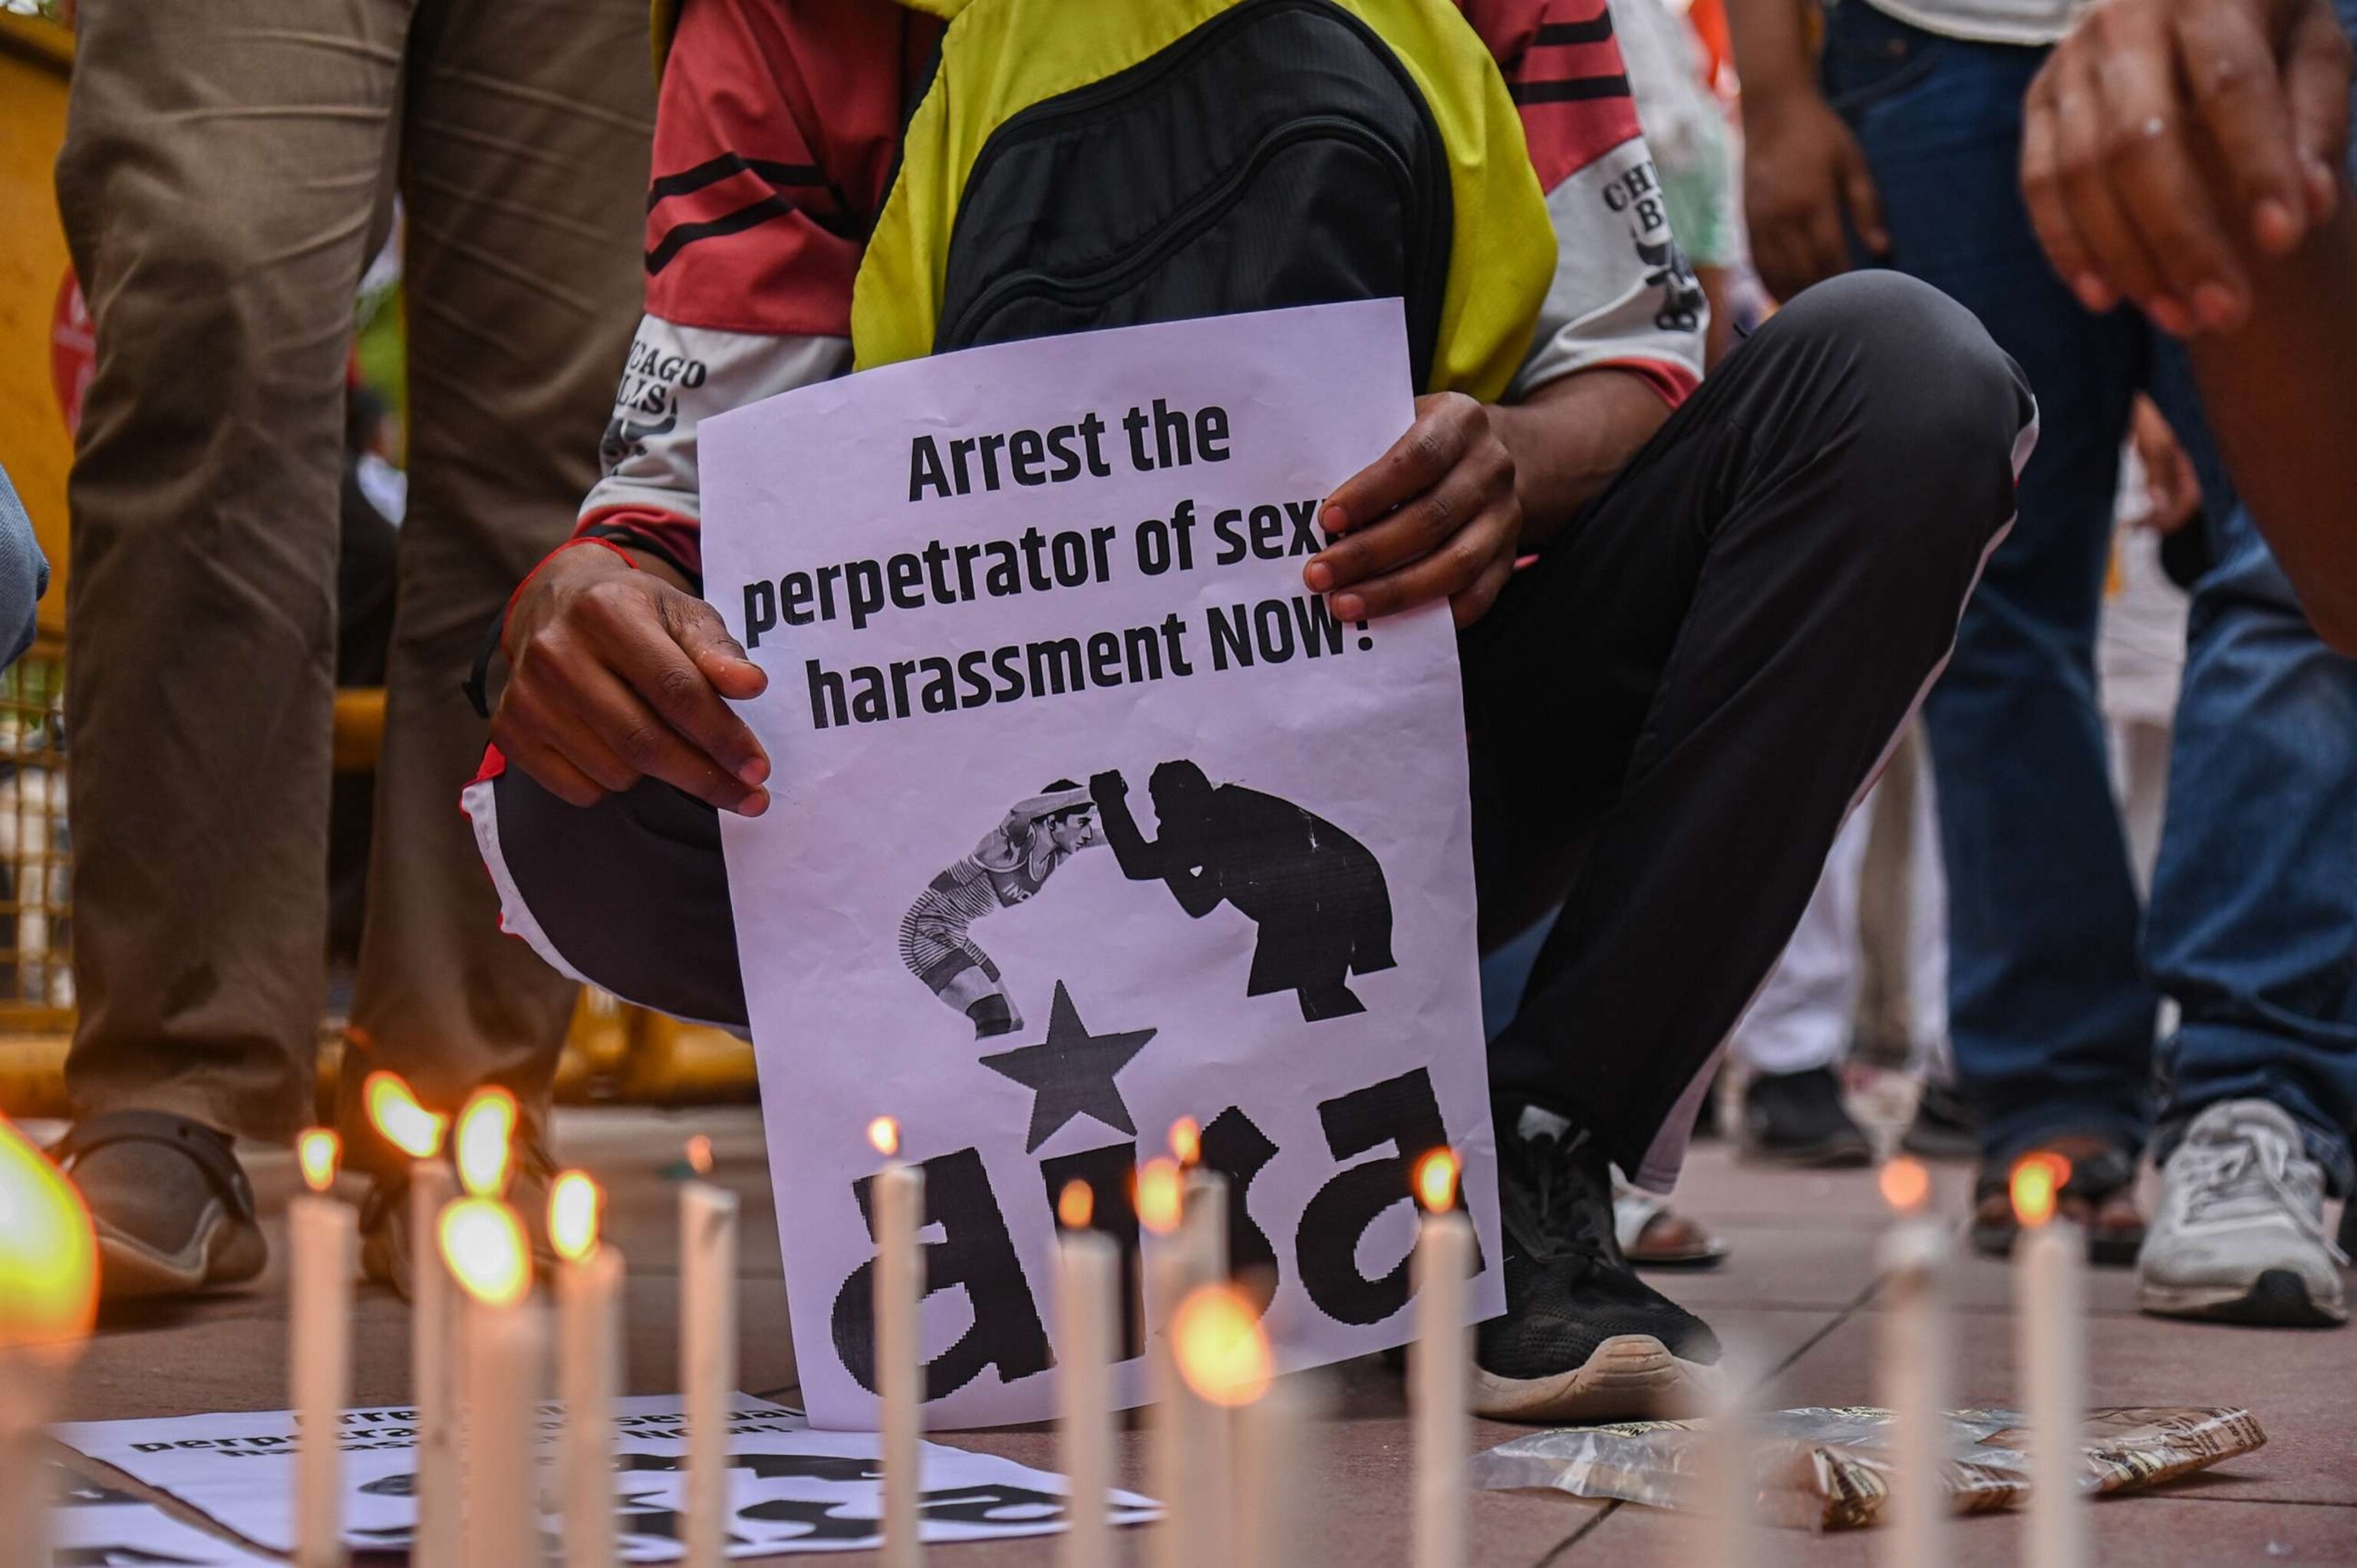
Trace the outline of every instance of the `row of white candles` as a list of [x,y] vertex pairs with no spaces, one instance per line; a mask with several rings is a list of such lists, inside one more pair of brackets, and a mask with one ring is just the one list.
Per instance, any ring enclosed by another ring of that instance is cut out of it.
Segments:
[[[421,1106],[399,1079],[380,1071],[367,1079],[363,1095],[372,1124],[411,1160],[410,1257],[416,1520],[410,1559],[419,1568],[512,1568],[544,1560],[538,1423],[548,1362],[547,1325],[533,1294],[532,1255],[522,1219],[505,1200],[518,1112],[511,1095],[495,1088],[474,1095],[454,1125]],[[566,1171],[550,1185],[547,1234],[559,1261],[552,1283],[557,1315],[556,1390],[564,1412],[556,1446],[556,1510],[567,1568],[612,1568],[618,1559],[613,1474],[624,1258],[599,1236],[603,1193],[584,1172]],[[350,1393],[350,1326],[357,1213],[330,1196],[339,1152],[332,1131],[310,1128],[296,1142],[307,1191],[291,1205],[290,1368],[298,1435],[295,1559],[300,1568],[339,1568],[347,1561],[340,1520],[341,1459],[336,1434]],[[718,1568],[726,1543],[727,1437],[736,1374],[736,1197],[708,1183],[710,1144],[699,1136],[688,1145],[695,1177],[680,1187],[682,1367],[686,1444],[683,1543],[689,1568]]]
[[[2057,1214],[2070,1166],[2060,1156],[2040,1153],[2020,1162],[2011,1174],[2011,1197],[2019,1227],[2014,1255],[2015,1361],[2029,1473],[2026,1561],[2030,1568],[2083,1568],[2089,1559],[2083,1415],[2086,1389],[2084,1364],[2084,1238],[2079,1227]],[[1884,1239],[1880,1255],[1889,1297],[1880,1357],[1882,1396],[1891,1412],[1889,1527],[1882,1558],[1894,1568],[1943,1568],[1953,1559],[1947,1528],[1952,1509],[1943,1474],[1953,1461],[1950,1417],[1950,1335],[1943,1295],[1953,1250],[1947,1227],[1928,1214],[1929,1174],[1913,1160],[1900,1157],[1882,1168],[1881,1191],[1900,1217]]]
[[[501,1201],[515,1119],[513,1100],[494,1090],[470,1101],[454,1137],[460,1197],[438,1158],[443,1126],[382,1073],[368,1087],[377,1125],[412,1155],[418,1519],[415,1558],[425,1568],[525,1562],[539,1552],[533,1421],[542,1349],[522,1224]],[[1152,1552],[1158,1568],[1186,1568],[1223,1549],[1256,1563],[1285,1532],[1287,1492],[1267,1467],[1299,1444],[1287,1402],[1269,1397],[1272,1357],[1254,1306],[1228,1283],[1225,1180],[1199,1165],[1199,1133],[1184,1122],[1173,1130],[1174,1156],[1139,1168],[1134,1204],[1146,1238],[1147,1295],[1161,1316],[1149,1333],[1150,1486],[1167,1508]],[[2054,1210],[2067,1167],[2039,1158],[2016,1171],[2018,1348],[2031,1468],[2029,1544],[2033,1568],[2080,1568],[2086,1559],[2079,1414],[2083,1391],[2081,1238]],[[1910,1568],[1947,1562],[1948,1336],[1943,1296],[1950,1248],[1946,1229],[1924,1213],[1929,1176],[1911,1160],[1885,1166],[1882,1189],[1900,1215],[1881,1250],[1890,1292],[1880,1364],[1892,1419],[1889,1562]],[[1469,1281],[1475,1251],[1452,1154],[1438,1150],[1415,1168],[1423,1219],[1413,1263],[1418,1327],[1410,1372],[1415,1455],[1412,1561],[1421,1568],[1456,1568],[1465,1555]],[[609,1568],[616,1559],[610,1477],[621,1257],[597,1240],[598,1192],[586,1176],[567,1172],[552,1186],[549,1233],[559,1252],[560,1395],[567,1412],[559,1454],[565,1560],[576,1568]],[[315,1128],[297,1145],[310,1194],[293,1207],[293,1381],[300,1432],[296,1558],[305,1568],[342,1563],[339,1454],[308,1434],[335,1432],[348,1398],[353,1210],[324,1196],[335,1175],[334,1134]],[[1122,1262],[1112,1238],[1092,1229],[1095,1195],[1077,1182],[1060,1195],[1058,1302],[1061,1456],[1070,1489],[1065,1568],[1101,1568],[1110,1561],[1110,1462]],[[874,1279],[886,1568],[910,1568],[920,1545],[923,1178],[899,1159],[897,1124],[878,1117],[869,1136],[885,1158],[869,1195],[877,1251]],[[689,1448],[683,1542],[693,1568],[718,1563],[726,1540],[726,1425],[734,1380],[734,1197],[698,1180],[683,1187],[683,1370]],[[462,1414],[447,1269],[465,1289]]]
[[[417,1518],[412,1557],[420,1568],[503,1568],[541,1559],[535,1430],[545,1340],[522,1223],[504,1201],[517,1107],[502,1090],[477,1094],[450,1132],[457,1188],[441,1157],[445,1123],[389,1074],[372,1074],[364,1091],[372,1122],[412,1162],[413,1360]],[[1273,1357],[1254,1305],[1228,1282],[1225,1178],[1199,1165],[1198,1130],[1188,1121],[1172,1130],[1176,1158],[1149,1160],[1138,1172],[1135,1206],[1147,1238],[1148,1294],[1160,1316],[1150,1336],[1154,1487],[1166,1506],[1153,1560],[1186,1568],[1224,1550],[1249,1568],[1290,1561],[1292,1468],[1304,1434],[1296,1397],[1272,1388]],[[565,1413],[556,1455],[564,1559],[570,1568],[613,1568],[616,1548],[611,1478],[622,1258],[597,1237],[600,1193],[586,1175],[567,1171],[552,1185],[548,1232],[560,1258],[558,1391]],[[341,1568],[341,1452],[332,1440],[348,1401],[355,1211],[330,1197],[339,1153],[333,1133],[315,1127],[297,1141],[307,1192],[292,1205],[292,1371],[299,1435],[296,1556],[299,1568]],[[1415,1416],[1415,1564],[1455,1568],[1464,1558],[1472,1227],[1458,1205],[1457,1160],[1445,1149],[1417,1163],[1414,1180],[1425,1210],[1414,1260],[1419,1336],[1410,1371]],[[1111,1560],[1112,1371],[1119,1357],[1121,1257],[1111,1237],[1092,1229],[1094,1194],[1077,1182],[1060,1196],[1059,1282],[1061,1455],[1069,1488],[1065,1568],[1103,1568]],[[868,1133],[884,1160],[871,1188],[884,1568],[912,1568],[920,1555],[923,1175],[899,1159],[898,1124],[878,1117]],[[735,1197],[699,1180],[682,1187],[683,1372],[688,1448],[683,1541],[689,1568],[716,1568],[726,1546],[727,1417],[734,1376]]]
[[[1159,1314],[1148,1335],[1149,1490],[1164,1503],[1164,1520],[1148,1550],[1161,1568],[1193,1568],[1225,1552],[1239,1568],[1279,1568],[1295,1561],[1292,1473],[1305,1433],[1297,1394],[1273,1387],[1273,1357],[1255,1306],[1228,1281],[1226,1178],[1200,1165],[1200,1130],[1189,1120],[1172,1129],[1173,1157],[1148,1160],[1137,1170],[1133,1203],[1146,1239],[1146,1294]],[[1122,1256],[1113,1237],[1094,1229],[1095,1193],[1077,1181],[1058,1195],[1057,1294],[1060,1456],[1067,1485],[1067,1525],[1059,1557],[1063,1568],[1105,1568],[1112,1562],[1111,1500],[1114,1420],[1114,1369],[1121,1358]],[[1464,1553],[1468,1283],[1475,1249],[1470,1223],[1457,1207],[1458,1161],[1445,1149],[1418,1163],[1415,1179],[1426,1209],[1414,1262],[1421,1300],[1415,1379],[1418,1481],[1415,1493],[1416,1568],[1458,1568]],[[881,1116],[869,1125],[870,1143],[886,1158],[871,1187],[877,1367],[883,1485],[883,1565],[910,1568],[920,1560],[922,1261],[917,1235],[925,1222],[922,1169],[900,1162],[898,1124]]]
[[[1148,1160],[1136,1173],[1134,1206],[1143,1234],[1147,1299],[1158,1315],[1147,1332],[1149,1415],[1148,1491],[1163,1502],[1164,1519],[1148,1549],[1155,1568],[1189,1568],[1226,1558],[1240,1568],[1278,1568],[1299,1560],[1294,1477],[1308,1435],[1303,1391],[1275,1383],[1274,1355],[1254,1301],[1229,1281],[1226,1178],[1198,1165],[1200,1133],[1191,1120],[1172,1128],[1173,1158]],[[1416,1162],[1413,1183],[1424,1213],[1411,1265],[1417,1304],[1417,1337],[1410,1366],[1415,1460],[1412,1562],[1419,1568],[1458,1568],[1464,1560],[1470,1334],[1468,1311],[1475,1251],[1472,1225],[1458,1205],[1458,1161],[1444,1148]],[[1060,1461],[1067,1476],[1069,1527],[1060,1561],[1063,1568],[1104,1568],[1112,1561],[1109,1499],[1115,1359],[1122,1316],[1120,1252],[1111,1237],[1091,1229],[1095,1194],[1075,1182],[1059,1196]]]
[[[497,1090],[477,1096],[458,1120],[454,1149],[461,1197],[438,1160],[446,1124],[382,1073],[366,1086],[371,1119],[412,1160],[412,1247],[418,1521],[412,1559],[425,1568],[507,1568],[542,1556],[534,1438],[544,1348],[522,1225],[502,1199],[515,1122],[514,1101]],[[1291,1561],[1288,1469],[1301,1449],[1299,1411],[1272,1382],[1272,1357],[1254,1305],[1226,1282],[1225,1189],[1217,1174],[1187,1169],[1198,1149],[1191,1123],[1173,1130],[1181,1160],[1150,1160],[1138,1173],[1135,1208],[1147,1233],[1157,1404],[1154,1471],[1168,1509],[1157,1561],[1189,1564],[1223,1547],[1245,1568]],[[2083,1238],[2056,1212],[2068,1165],[2038,1155],[2015,1169],[2017,1353],[2031,1475],[2029,1539],[2030,1568],[2081,1568],[2089,1556],[2083,1487]],[[1900,1217],[1882,1247],[1889,1286],[1881,1383],[1893,1412],[1890,1527],[1884,1558],[1900,1568],[1943,1568],[1947,1555],[1947,1230],[1925,1213],[1929,1175],[1903,1158],[1884,1167],[1882,1189]],[[575,1568],[610,1568],[616,1559],[612,1465],[622,1258],[597,1237],[601,1195],[587,1176],[570,1171],[553,1183],[549,1217],[561,1334],[559,1390],[566,1412],[559,1445],[565,1560]],[[348,1395],[354,1212],[328,1197],[339,1154],[333,1133],[314,1128],[297,1142],[298,1163],[310,1190],[292,1207],[292,1378],[299,1428],[296,1560],[307,1568],[343,1563],[338,1431]],[[1464,1557],[1468,1281],[1475,1255],[1451,1152],[1419,1161],[1414,1182],[1425,1211],[1414,1262],[1419,1329],[1410,1372],[1416,1451],[1414,1540],[1416,1568],[1458,1568]],[[1060,1194],[1057,1303],[1062,1459],[1070,1489],[1064,1568],[1102,1568],[1109,1560],[1114,1366],[1119,1354],[1121,1258],[1112,1238],[1091,1229],[1094,1194],[1078,1183]],[[1,1121],[0,1184],[16,1207],[22,1256],[0,1256],[22,1323],[0,1323],[18,1398],[0,1404],[0,1449],[24,1453],[39,1393],[90,1328],[96,1261],[87,1217],[55,1172]],[[888,1564],[909,1568],[919,1553],[923,1172],[899,1162],[897,1125],[880,1117],[869,1133],[887,1160],[874,1185],[876,1319]],[[689,1459],[685,1540],[692,1568],[716,1568],[726,1542],[726,1427],[735,1376],[735,1198],[698,1179],[681,1191],[683,1311]],[[1725,1443],[1720,1562],[1746,1560],[1747,1455]],[[41,1522],[29,1493],[0,1495],[0,1539],[38,1561]],[[694,1140],[690,1164],[708,1173],[709,1144]]]

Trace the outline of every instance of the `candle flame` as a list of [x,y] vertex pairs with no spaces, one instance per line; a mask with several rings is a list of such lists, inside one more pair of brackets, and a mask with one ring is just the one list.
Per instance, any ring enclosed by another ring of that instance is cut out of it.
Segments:
[[1191,1167],[1200,1163],[1201,1149],[1201,1129],[1196,1119],[1190,1116],[1182,1116],[1173,1122],[1169,1131],[1168,1141],[1171,1153],[1181,1166]]
[[96,1311],[98,1265],[94,1233],[89,1215],[72,1184],[4,1117],[0,1115],[0,1348],[78,1342],[91,1332]]
[[1439,1213],[1456,1207],[1461,1163],[1452,1149],[1445,1146],[1428,1152],[1416,1161],[1412,1177],[1417,1199],[1427,1212]]
[[473,1298],[490,1306],[511,1306],[522,1300],[531,1286],[530,1254],[522,1226],[513,1211],[495,1198],[472,1197],[453,1202],[443,1210],[439,1225],[439,1246],[452,1275]]
[[1141,1223],[1151,1232],[1163,1236],[1176,1231],[1180,1222],[1183,1208],[1182,1173],[1177,1162],[1169,1159],[1158,1158],[1147,1161],[1136,1173],[1135,1208]]
[[708,1135],[698,1133],[688,1138],[684,1146],[684,1157],[690,1168],[698,1178],[711,1176],[715,1165],[715,1158],[712,1143]]
[[453,1143],[459,1180],[469,1196],[495,1199],[504,1192],[512,1158],[511,1144],[520,1112],[512,1093],[493,1085],[478,1090],[468,1101],[457,1120]]
[[1088,1230],[1093,1219],[1093,1189],[1086,1181],[1073,1180],[1066,1183],[1060,1193],[1057,1204],[1057,1212],[1060,1224],[1068,1230]]
[[888,1158],[896,1156],[899,1153],[900,1140],[899,1124],[895,1119],[887,1115],[878,1115],[869,1122],[866,1132],[868,1141],[877,1154]]
[[1169,1329],[1175,1360],[1189,1387],[1201,1399],[1225,1408],[1253,1404],[1266,1391],[1274,1371],[1269,1342],[1250,1302],[1232,1285],[1210,1285],[1190,1293],[1175,1310]]
[[329,1128],[312,1127],[301,1132],[296,1142],[296,1155],[304,1180],[313,1193],[326,1193],[334,1182],[339,1163],[340,1144],[338,1134]]
[[439,1150],[448,1125],[447,1117],[425,1109],[401,1077],[381,1069],[371,1072],[362,1082],[363,1101],[371,1123],[382,1137],[414,1159],[431,1159]]
[[1884,1163],[1878,1175],[1878,1186],[1887,1204],[1900,1213],[1915,1213],[1923,1208],[1930,1195],[1931,1182],[1927,1168],[1921,1162],[1900,1155]]
[[2070,1161],[2058,1154],[2047,1151],[2028,1155],[2015,1165],[2010,1178],[2011,1201],[2018,1222],[2027,1227],[2043,1226],[2054,1217],[2061,1189],[2071,1176]]
[[597,1182],[583,1171],[570,1169],[559,1175],[552,1185],[549,1198],[548,1229],[552,1248],[563,1258],[575,1264],[585,1262],[597,1252],[604,1194]]

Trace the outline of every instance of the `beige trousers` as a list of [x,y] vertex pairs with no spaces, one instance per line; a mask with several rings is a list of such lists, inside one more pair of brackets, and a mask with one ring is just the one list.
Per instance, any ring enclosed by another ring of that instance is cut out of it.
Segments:
[[405,202],[411,463],[367,919],[352,1018],[365,1065],[391,1066],[444,1103],[487,1079],[544,1101],[574,990],[497,927],[497,903],[456,801],[487,740],[459,689],[484,628],[522,574],[564,535],[596,472],[596,447],[643,292],[639,257],[652,111],[643,0],[81,0],[69,126],[56,181],[70,249],[95,317],[99,357],[72,475],[68,678],[79,1026],[67,1072],[77,1112],[162,1108],[250,1136],[280,1139],[308,1120],[315,1038],[324,1002],[327,826],[344,377],[357,285],[399,188]]

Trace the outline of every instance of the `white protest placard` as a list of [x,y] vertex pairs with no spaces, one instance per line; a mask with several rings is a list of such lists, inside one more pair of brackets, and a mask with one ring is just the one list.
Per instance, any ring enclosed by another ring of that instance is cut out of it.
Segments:
[[[928,1177],[927,1422],[940,1427],[1041,1419],[1051,1413],[1053,1198],[1067,1180],[1087,1179],[1124,1227],[1129,1174],[1181,1116],[1202,1124],[1204,1158],[1240,1188],[1236,1253],[1272,1291],[1265,1317],[1284,1369],[1381,1350],[1409,1337],[1410,1163],[1445,1140],[1459,1148],[1484,1259],[1500,1256],[1478,983],[1465,736],[1454,637],[1445,606],[1369,624],[1339,624],[1301,580],[1324,495],[1384,451],[1414,416],[1402,307],[1384,300],[1123,329],[965,350],[803,389],[707,421],[700,432],[707,596],[771,680],[742,711],[773,757],[770,811],[722,822],[805,1401],[822,1427],[873,1424],[867,1124],[888,1114]],[[1144,1399],[1135,1302],[1117,1397]],[[1503,1309],[1499,1271],[1486,1265],[1472,1292],[1477,1318]]]
[[[814,1432],[799,1413],[739,1393],[730,1428],[728,1555],[743,1556],[873,1548],[880,1542],[881,1475],[878,1439],[872,1434]],[[231,1532],[274,1552],[293,1549],[296,1434],[293,1413],[279,1411],[60,1424],[52,1430],[59,1442],[197,1509]],[[929,1543],[1053,1534],[1064,1528],[1064,1480],[1006,1459],[930,1444],[922,1446],[921,1538]],[[679,1559],[685,1475],[684,1411],[678,1396],[619,1400],[615,1489],[621,1556],[628,1562],[651,1563]],[[414,1412],[390,1408],[350,1411],[343,1421],[345,1542],[356,1552],[405,1551],[415,1525]],[[1146,1498],[1117,1491],[1113,1518],[1117,1524],[1142,1522],[1157,1512]],[[564,1409],[548,1403],[538,1419],[544,1463],[552,1459]]]
[[144,1499],[59,1469],[54,1495],[57,1503],[48,1520],[52,1568],[252,1568],[278,1561],[234,1545],[184,1523]]

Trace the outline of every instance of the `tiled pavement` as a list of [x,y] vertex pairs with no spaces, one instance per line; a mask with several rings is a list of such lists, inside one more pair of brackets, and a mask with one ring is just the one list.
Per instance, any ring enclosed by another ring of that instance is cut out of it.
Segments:
[[[2357,1563],[2357,1330],[2266,1332],[2159,1322],[2136,1315],[2128,1275],[2106,1270],[2093,1279],[2090,1360],[2095,1404],[2247,1404],[2271,1437],[2266,1448],[2163,1493],[2100,1502],[2093,1513],[2097,1563],[2130,1566]],[[1867,1402],[1878,1316],[1873,1254],[1882,1215],[1866,1174],[1765,1173],[1736,1165],[1721,1144],[1699,1149],[1679,1198],[1733,1240],[1735,1255],[1716,1273],[1656,1276],[1773,1378],[1766,1397],[1781,1405]],[[742,1387],[761,1393],[791,1389],[793,1375],[757,1112],[737,1109],[669,1114],[638,1111],[568,1112],[558,1122],[562,1150],[609,1185],[615,1238],[632,1261],[627,1383],[633,1392],[675,1387],[670,1192],[657,1174],[692,1130],[712,1134],[723,1174],[745,1197]],[[66,1414],[77,1420],[285,1407],[281,1287],[274,1273],[253,1291],[196,1305],[110,1316],[82,1365]],[[1398,1379],[1366,1362],[1341,1373],[1339,1406],[1301,1470],[1316,1563],[1377,1568],[1405,1562],[1407,1433]],[[1486,1494],[1474,1498],[1471,1562],[1484,1568],[1685,1563],[1698,1557],[1693,1524],[1665,1514],[1541,1494]],[[1963,1264],[1956,1287],[1962,1400],[2004,1403],[2011,1390],[2007,1269],[1976,1260]],[[382,1293],[361,1294],[354,1397],[364,1404],[404,1397],[404,1309]],[[1770,1541],[1770,1563],[1851,1565],[1877,1560],[1875,1532],[1821,1538],[1781,1531]],[[1963,1564],[2014,1563],[2023,1541],[2017,1520],[1998,1515],[1959,1522],[1956,1543]],[[953,1435],[949,1441],[1053,1467],[1052,1436],[1043,1428]],[[1050,1561],[1040,1541],[938,1549],[946,1563],[980,1568]],[[274,1216],[294,1180],[288,1160],[266,1155],[253,1162],[257,1187]],[[1958,1165],[1937,1172],[1943,1212],[1961,1214],[1969,1172]],[[1132,1433],[1122,1455],[1127,1484],[1142,1483],[1142,1455]],[[1517,1430],[1482,1423],[1474,1440],[1486,1447]]]

